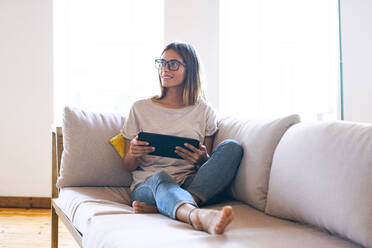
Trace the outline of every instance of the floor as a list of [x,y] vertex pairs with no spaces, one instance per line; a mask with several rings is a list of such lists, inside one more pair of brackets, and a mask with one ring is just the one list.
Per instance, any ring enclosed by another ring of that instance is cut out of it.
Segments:
[[[46,247],[44,248],[50,247],[51,234],[51,211],[47,209],[27,209],[5,208],[0,208],[0,248],[15,248]],[[73,237],[69,233],[67,229],[60,220],[59,225],[59,248],[79,248]]]

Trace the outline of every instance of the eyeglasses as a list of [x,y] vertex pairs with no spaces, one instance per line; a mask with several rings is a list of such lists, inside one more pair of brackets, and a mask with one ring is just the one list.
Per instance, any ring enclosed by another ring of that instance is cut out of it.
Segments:
[[182,65],[186,67],[186,64],[177,60],[171,60],[167,61],[163,59],[156,59],[155,62],[155,66],[157,69],[161,69],[165,67],[168,63],[168,69],[172,71],[177,71],[179,69],[180,65]]

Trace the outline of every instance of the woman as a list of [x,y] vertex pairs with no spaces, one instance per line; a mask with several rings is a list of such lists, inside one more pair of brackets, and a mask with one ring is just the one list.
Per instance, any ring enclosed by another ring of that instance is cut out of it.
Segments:
[[[213,137],[217,130],[217,123],[215,111],[203,100],[199,72],[199,63],[195,51],[190,45],[181,43],[171,43],[164,50],[160,59],[155,60],[158,69],[161,91],[161,95],[135,102],[131,109],[127,120],[122,130],[125,140],[125,147],[129,147],[123,159],[125,169],[132,172],[133,178],[131,200],[135,213],[150,213],[159,212],[164,215],[190,224],[195,229],[215,234],[222,234],[226,226],[233,220],[232,206],[226,206],[221,210],[201,209],[197,207],[205,204],[211,199],[221,193],[231,182],[240,163],[243,151],[240,145],[232,140],[225,140],[212,152]],[[141,131],[193,138],[201,141],[198,148],[188,144],[184,144],[192,151],[176,146],[175,151],[182,159],[177,159],[147,155],[156,149],[146,142],[139,141],[137,134]]]

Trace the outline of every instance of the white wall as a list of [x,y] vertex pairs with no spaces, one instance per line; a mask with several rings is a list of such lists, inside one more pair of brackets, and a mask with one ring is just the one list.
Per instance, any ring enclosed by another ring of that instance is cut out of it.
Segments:
[[52,0],[0,0],[0,111],[1,115],[0,128],[0,196],[32,196],[49,197],[51,184],[51,147],[52,101]]
[[[0,196],[37,196],[46,197],[50,196],[51,174],[51,138],[50,133],[53,113],[52,109],[52,0],[0,0],[0,111],[1,115],[0,128]],[[372,2],[363,0],[348,1],[341,0],[342,30],[342,40],[344,64],[344,86],[345,120],[372,122],[372,97],[368,96],[372,93],[372,85],[369,67],[371,63],[372,51],[372,18],[369,14],[372,10]],[[219,94],[218,68],[219,58],[218,54],[219,38],[219,6],[217,0],[165,0],[165,44],[176,40],[190,42],[198,51],[204,65],[204,73],[208,81],[207,88],[209,101],[214,107],[218,108],[217,98]]]
[[166,45],[174,41],[181,41],[189,43],[197,50],[202,63],[202,67],[205,80],[202,83],[208,93],[207,100],[218,110],[219,80],[219,72],[218,68],[219,64],[219,57],[218,53],[219,49],[219,1],[215,0],[176,0],[165,0],[164,4],[165,8],[164,16],[165,15],[164,41]]
[[372,122],[372,70],[371,66],[372,50],[372,1],[362,0],[341,0],[341,24],[343,67],[344,97],[344,119],[349,121]]

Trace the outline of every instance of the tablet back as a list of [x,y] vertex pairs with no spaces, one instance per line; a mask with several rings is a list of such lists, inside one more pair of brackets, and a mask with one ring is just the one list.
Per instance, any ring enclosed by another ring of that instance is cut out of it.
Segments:
[[143,141],[147,141],[150,145],[155,147],[155,151],[148,154],[150,155],[182,159],[179,155],[174,152],[176,146],[179,146],[191,151],[190,149],[184,146],[184,143],[187,143],[199,148],[199,141],[195,139],[192,139],[183,137],[167,135],[145,132],[141,132],[139,133],[138,134],[138,140]]

